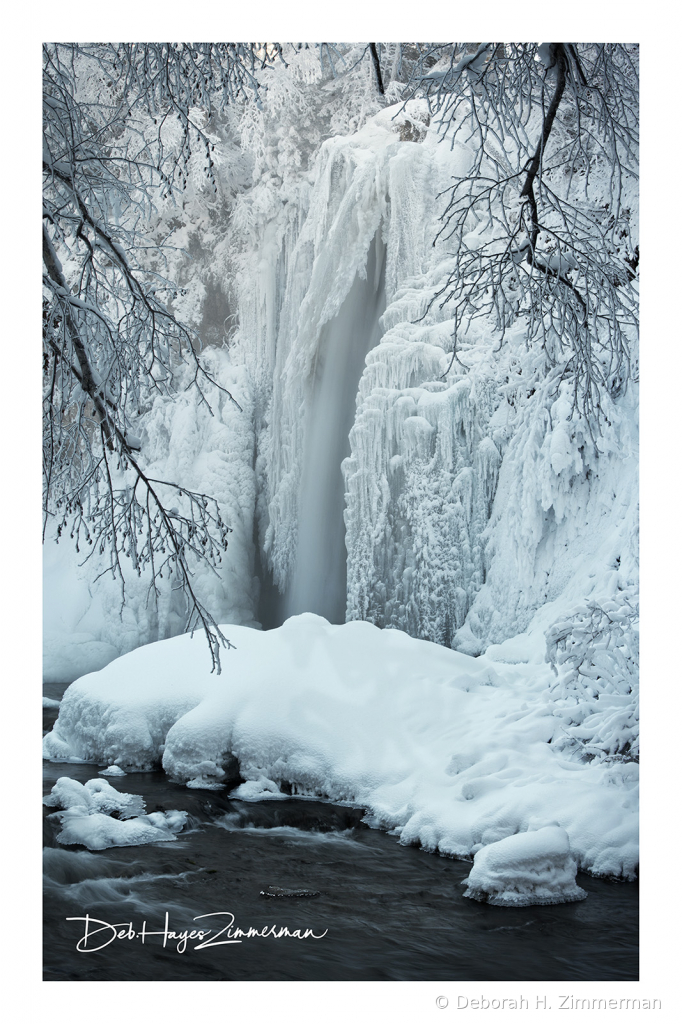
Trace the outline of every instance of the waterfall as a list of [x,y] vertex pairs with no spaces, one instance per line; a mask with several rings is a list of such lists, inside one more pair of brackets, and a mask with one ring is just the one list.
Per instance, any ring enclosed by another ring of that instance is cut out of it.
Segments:
[[346,611],[346,551],[344,518],[345,490],[340,463],[350,454],[349,434],[354,422],[357,391],[367,353],[380,342],[382,331],[379,321],[385,307],[385,247],[378,232],[369,250],[365,278],[357,276],[337,315],[323,327],[315,373],[314,394],[306,443],[299,502],[298,540],[293,577],[285,602],[286,616],[308,611],[323,615],[331,622],[344,623]]

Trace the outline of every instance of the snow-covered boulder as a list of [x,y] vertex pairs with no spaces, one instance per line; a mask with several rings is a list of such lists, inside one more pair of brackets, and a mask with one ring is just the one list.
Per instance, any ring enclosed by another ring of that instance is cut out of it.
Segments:
[[104,779],[92,779],[83,784],[68,777],[61,777],[53,786],[50,794],[44,798],[43,803],[47,806],[53,806],[68,810],[76,810],[81,814],[86,815],[102,813],[107,814],[116,813],[121,819],[130,818],[145,811],[144,800],[138,795],[120,793]]
[[577,901],[587,898],[587,893],[576,884],[577,864],[571,853],[568,833],[558,826],[547,826],[538,830],[514,834],[484,847],[476,853],[473,867],[468,877],[462,884],[466,886],[465,896],[500,906],[521,907],[536,904],[551,904]]

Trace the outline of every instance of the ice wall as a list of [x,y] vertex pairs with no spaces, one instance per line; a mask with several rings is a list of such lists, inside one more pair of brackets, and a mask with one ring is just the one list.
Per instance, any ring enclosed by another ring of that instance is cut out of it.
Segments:
[[[499,399],[494,371],[471,380],[460,368],[447,375],[452,327],[445,312],[425,309],[448,264],[447,246],[431,244],[437,232],[438,196],[454,174],[466,169],[471,156],[461,147],[442,146],[428,134],[422,143],[402,140],[420,134],[403,131],[408,116],[418,120],[425,112],[416,104],[407,112],[391,107],[370,120],[359,133],[325,141],[312,170],[311,186],[261,225],[262,245],[249,244],[260,256],[241,281],[240,345],[260,384],[261,423],[257,425],[260,543],[276,584],[286,595],[285,614],[310,609],[334,619],[365,618],[449,645],[485,576],[481,535],[489,517],[501,455],[486,426]],[[372,283],[378,273],[378,245],[385,263],[383,284]],[[268,381],[263,377],[262,362],[272,368]]]
[[[263,205],[253,196],[254,215],[242,215],[246,230],[244,268],[240,277],[240,326],[237,346],[256,381],[259,505],[259,538],[267,565],[282,593],[293,584],[302,514],[309,518],[302,499],[302,488],[309,489],[302,472],[316,444],[310,440],[330,419],[315,402],[323,382],[322,365],[336,345],[334,338],[346,334],[359,338],[356,352],[364,356],[384,301],[376,271],[382,259],[371,255],[374,244],[383,249],[390,222],[392,160],[403,145],[389,112],[383,112],[352,137],[333,137],[322,144],[307,185],[281,190],[279,207],[260,219],[255,236],[252,231]],[[395,287],[395,245],[386,256],[386,290]],[[336,475],[345,454],[346,421],[342,429],[330,428],[336,438],[345,435],[334,458]],[[356,359],[351,377],[359,376]]]

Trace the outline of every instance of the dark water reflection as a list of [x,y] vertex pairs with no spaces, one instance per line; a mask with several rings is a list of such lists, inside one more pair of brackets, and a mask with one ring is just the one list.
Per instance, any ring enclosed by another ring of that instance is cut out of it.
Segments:
[[[56,845],[54,824],[46,819],[44,947],[44,978],[50,980],[437,980],[467,981],[636,980],[638,975],[638,887],[580,876],[578,882],[590,895],[581,903],[513,909],[492,907],[463,898],[461,884],[471,865],[400,846],[394,837],[365,827],[361,810],[296,799],[249,804],[228,800],[222,792],[189,790],[170,782],[162,772],[144,772],[110,780],[117,789],[142,795],[149,810],[188,810],[193,828],[175,842],[91,852]],[[83,922],[65,920],[87,914],[107,923],[131,922],[134,930],[162,931],[167,910],[171,930],[192,929],[195,916],[228,911],[243,930],[274,925],[326,934],[322,939],[252,938],[235,945],[196,950],[191,940],[183,954],[159,935],[140,940],[117,940],[97,952],[78,953],[74,947],[83,934]],[[84,781],[97,776],[98,766],[45,763],[45,792],[63,775]],[[320,891],[316,899],[263,898],[259,893],[269,886]]]

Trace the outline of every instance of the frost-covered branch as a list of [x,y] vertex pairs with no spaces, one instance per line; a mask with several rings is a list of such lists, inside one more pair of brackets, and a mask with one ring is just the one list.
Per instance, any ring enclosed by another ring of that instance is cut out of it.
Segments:
[[192,586],[193,571],[202,563],[216,571],[229,534],[214,500],[177,483],[151,479],[147,471],[139,424],[155,395],[173,396],[179,372],[189,365],[192,385],[207,405],[206,387],[220,387],[207,372],[199,356],[200,338],[171,311],[179,287],[158,272],[164,248],[149,231],[161,205],[183,190],[198,153],[204,157],[202,172],[209,188],[216,189],[210,119],[228,103],[258,101],[266,69],[281,56],[281,48],[268,44],[49,44],[44,47],[43,243],[44,429],[45,520],[97,551],[124,589],[123,566],[151,572],[150,599],[157,599],[157,581],[168,574],[186,597],[187,629],[202,625],[209,639],[214,667],[219,668],[219,642],[228,643]]
[[636,200],[638,129],[637,47],[607,44],[480,44],[421,44],[408,92],[427,97],[443,140],[451,145],[473,144],[474,158],[445,194],[440,234],[455,258],[451,272],[431,301],[447,309],[457,328],[452,361],[471,321],[483,318],[502,343],[509,327],[523,322],[529,347],[538,340],[550,365],[563,366],[562,376],[572,381],[575,407],[586,416],[590,430],[599,430],[600,395],[621,393],[635,373],[638,323],[637,246],[632,206]]

